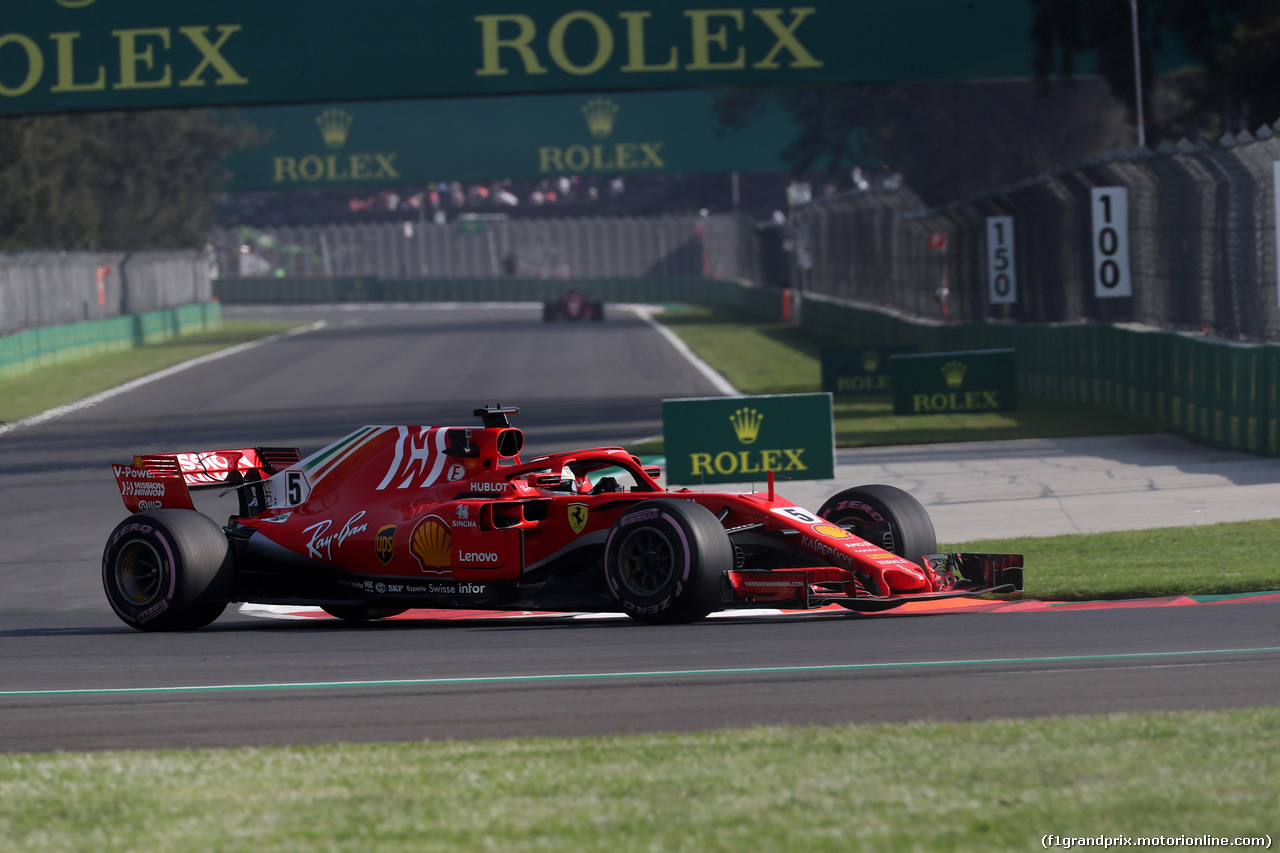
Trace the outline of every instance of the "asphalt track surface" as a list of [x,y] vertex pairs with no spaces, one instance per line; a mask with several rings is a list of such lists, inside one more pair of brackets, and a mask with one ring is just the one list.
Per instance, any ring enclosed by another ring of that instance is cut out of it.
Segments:
[[[259,745],[684,731],[755,725],[979,719],[1136,710],[1252,707],[1280,702],[1280,602],[1272,599],[1178,607],[930,614],[728,616],[685,626],[649,627],[623,619],[417,619],[358,626],[326,620],[269,620],[231,610],[209,628],[188,634],[143,634],[121,625],[103,599],[98,568],[104,539],[124,513],[108,467],[139,452],[189,450],[254,443],[296,445],[307,453],[365,423],[469,423],[472,408],[485,403],[519,404],[529,452],[630,441],[660,432],[660,399],[720,392],[639,317],[615,309],[606,323],[543,325],[536,309],[394,307],[292,309],[288,316],[325,321],[324,327],[210,361],[60,416],[0,433],[0,751]],[[908,488],[926,503],[944,542],[984,536],[1197,523],[1270,516],[1280,496],[1280,472],[1273,461],[1209,450],[1166,435],[1147,437],[841,452],[838,483],[782,484],[780,492],[810,507],[838,487],[875,480]]]

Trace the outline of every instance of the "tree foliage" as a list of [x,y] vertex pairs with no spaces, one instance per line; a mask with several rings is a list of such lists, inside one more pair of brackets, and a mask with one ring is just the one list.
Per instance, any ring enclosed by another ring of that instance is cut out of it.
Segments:
[[[718,98],[720,121],[734,127],[767,99],[776,99],[801,127],[783,156],[794,172],[823,171],[846,179],[849,168],[882,164],[904,175],[908,184],[934,204],[1027,178],[1050,168],[1136,144],[1131,6],[1128,0],[1028,0],[1034,4],[1032,84],[978,82],[869,85],[845,88],[733,91]],[[1227,130],[1252,129],[1280,118],[1280,0],[1138,0],[1147,143],[1189,135],[1216,136]],[[1184,56],[1188,67],[1157,76],[1155,57]],[[1072,85],[1052,85],[1060,76]]]
[[[1144,113],[1154,118],[1148,137],[1155,140],[1197,133],[1212,135],[1228,130],[1251,129],[1280,117],[1280,4],[1276,0],[1142,0],[1138,3]],[[1097,70],[1117,98],[1135,110],[1135,90],[1130,3],[1119,0],[1031,0],[1037,5],[1032,34],[1035,42],[1034,74],[1045,92],[1055,74],[1071,80],[1085,61],[1096,56]],[[1195,69],[1174,79],[1172,106],[1161,109],[1160,87],[1169,85],[1154,74],[1153,57],[1165,50],[1185,52]]]
[[218,161],[228,153],[254,143],[259,136],[253,128],[209,110],[170,110],[143,112],[108,112],[7,118],[0,121],[0,250],[133,250],[203,247],[213,223],[211,200],[227,177]]
[[1078,161],[1089,154],[1132,145],[1132,134],[1121,107],[1100,84],[1081,81],[1081,85],[1059,88],[1045,97],[1037,97],[1037,87],[1031,82],[962,82],[865,85],[856,87],[728,91],[717,99],[718,119],[730,127],[746,120],[769,99],[775,99],[800,128],[782,157],[795,173],[825,173],[846,186],[850,168],[890,170],[902,174],[911,188],[935,205],[1030,177],[1057,165]]

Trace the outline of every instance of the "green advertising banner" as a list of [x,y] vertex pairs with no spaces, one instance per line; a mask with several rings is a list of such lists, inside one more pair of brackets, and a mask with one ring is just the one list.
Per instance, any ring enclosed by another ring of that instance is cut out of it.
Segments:
[[0,27],[0,115],[56,111],[319,102],[533,93],[831,84],[918,80],[1024,78],[1032,75],[1032,3],[1022,0],[812,0],[802,5],[701,4],[676,0],[642,0],[632,5],[603,0],[471,0],[462,3],[439,0],[270,0],[127,0],[8,0]]
[[667,483],[686,485],[725,483],[763,482],[772,470],[779,480],[834,479],[834,423],[831,393],[663,400],[663,420]]
[[789,116],[775,107],[763,110],[738,128],[720,128],[713,109],[717,91],[684,91],[339,103],[243,109],[243,118],[270,135],[264,146],[225,159],[222,164],[232,172],[229,190],[255,190],[388,183],[422,183],[449,180],[476,181],[580,175],[616,175],[675,172],[780,171],[790,168],[779,156],[797,130]]
[[823,390],[842,395],[888,394],[891,390],[890,356],[915,353],[919,348],[911,344],[892,346],[858,347],[841,348],[837,347],[823,348],[820,353]]
[[1017,410],[1017,382],[1015,350],[1002,349],[914,355],[898,355],[890,357],[894,407],[894,414],[962,413]]

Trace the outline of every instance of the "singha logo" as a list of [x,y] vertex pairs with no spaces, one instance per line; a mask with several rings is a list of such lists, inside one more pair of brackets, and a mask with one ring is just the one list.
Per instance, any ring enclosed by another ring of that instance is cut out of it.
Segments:
[[752,444],[757,440],[762,420],[764,416],[756,410],[744,407],[738,410],[729,418],[739,442],[743,444]]
[[953,389],[958,389],[963,383],[967,367],[964,363],[957,361],[950,361],[941,368],[947,387]]
[[354,120],[349,113],[339,108],[328,108],[323,111],[315,118],[325,145],[332,149],[338,149],[345,146],[349,130]]
[[589,130],[593,138],[604,139],[611,135],[619,108],[617,104],[607,97],[596,97],[587,101],[581,108]]

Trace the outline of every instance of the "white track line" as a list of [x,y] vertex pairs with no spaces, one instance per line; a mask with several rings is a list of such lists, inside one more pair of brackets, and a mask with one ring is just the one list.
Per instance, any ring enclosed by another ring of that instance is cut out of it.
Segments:
[[634,305],[630,306],[634,313],[651,326],[661,335],[687,360],[725,396],[743,396],[742,392],[730,384],[727,379],[695,354],[683,341],[668,328],[653,319],[652,314],[660,310],[650,306]]
[[[259,618],[285,620],[327,620],[331,618],[320,608],[302,605],[271,605],[244,603],[237,609],[241,615]],[[621,612],[518,611],[486,611],[484,615],[467,617],[473,619],[527,619],[532,618],[574,620],[618,620],[630,618]],[[778,609],[732,609],[710,613],[707,618],[726,618],[811,615],[826,616],[843,614],[848,611],[833,609],[798,611],[786,611]],[[455,608],[412,608],[409,612],[416,610],[448,611]],[[424,620],[419,617],[410,616],[407,621],[430,621],[429,617]],[[475,607],[475,611],[483,611],[483,607]]]
[[326,325],[328,321],[320,320],[311,325],[235,346],[189,360],[69,404],[63,405],[11,423],[0,425],[0,435],[23,428],[42,424],[68,414],[86,409],[119,395],[194,367],[245,351],[270,342],[320,329]]

